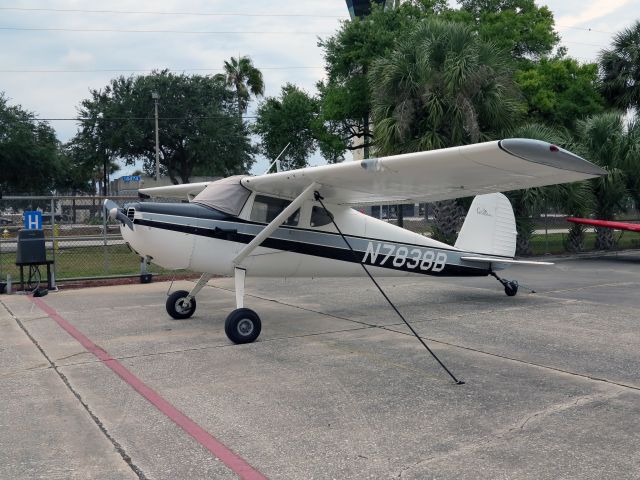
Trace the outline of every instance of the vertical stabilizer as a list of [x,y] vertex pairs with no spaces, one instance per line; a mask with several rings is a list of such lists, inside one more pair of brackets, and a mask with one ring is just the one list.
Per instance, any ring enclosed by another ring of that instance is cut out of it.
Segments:
[[510,203],[506,196],[500,193],[475,196],[456,241],[455,247],[467,251],[482,254],[514,258],[516,249],[516,227],[514,214]]

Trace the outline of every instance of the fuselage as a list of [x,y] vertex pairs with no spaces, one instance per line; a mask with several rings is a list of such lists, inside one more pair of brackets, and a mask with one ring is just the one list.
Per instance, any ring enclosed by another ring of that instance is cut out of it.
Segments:
[[[326,205],[353,250],[349,247],[319,203],[309,200],[241,263],[249,276],[270,277],[289,277],[360,276],[364,274],[359,264],[371,265],[378,276],[403,276],[417,274],[448,276],[485,276],[490,273],[489,265],[465,261],[460,258],[467,252],[371,217],[351,208],[337,205]],[[233,273],[233,259],[267,224],[273,216],[275,201],[270,203],[262,195],[251,194],[239,216],[233,216],[212,208],[192,203],[132,203],[125,206],[125,213],[133,222],[133,230],[125,225],[121,227],[123,238],[137,254],[143,257],[148,256],[152,262],[168,269],[185,269],[222,275]],[[265,218],[265,208],[270,209],[268,214],[271,218]]]

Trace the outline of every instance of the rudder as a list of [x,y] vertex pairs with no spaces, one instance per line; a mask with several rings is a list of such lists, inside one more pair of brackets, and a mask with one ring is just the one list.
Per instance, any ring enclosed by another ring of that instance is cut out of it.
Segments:
[[515,254],[517,233],[515,219],[512,207],[506,196],[500,193],[479,195],[474,198],[454,246],[462,250],[482,254],[513,258]]

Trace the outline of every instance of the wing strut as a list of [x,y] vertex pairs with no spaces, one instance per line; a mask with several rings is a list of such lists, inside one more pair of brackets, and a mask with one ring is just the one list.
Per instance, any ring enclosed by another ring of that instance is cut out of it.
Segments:
[[315,200],[318,201],[327,214],[336,229],[346,244],[356,260],[362,267],[367,275],[371,280],[386,300],[396,313],[407,326],[413,334],[453,380],[455,384],[460,385],[464,384],[465,382],[456,378],[453,374],[429,347],[405,318],[386,294],[378,283],[371,274],[364,263],[359,259],[349,242],[336,223],[333,216],[327,209],[322,201],[323,197],[315,190],[314,195]]
[[303,202],[312,197],[314,191],[319,187],[318,183],[314,182],[304,190],[249,243],[244,247],[232,261],[234,265],[235,289],[237,309],[243,308],[244,284],[246,273],[246,269],[242,265],[243,260],[248,256],[259,246],[299,208],[300,208]]

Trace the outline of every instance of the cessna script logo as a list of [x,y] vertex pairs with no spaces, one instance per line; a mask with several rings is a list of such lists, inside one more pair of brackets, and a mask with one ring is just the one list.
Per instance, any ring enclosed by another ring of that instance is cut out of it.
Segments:
[[400,268],[405,267],[412,270],[417,268],[422,271],[441,272],[446,265],[447,255],[443,252],[437,252],[428,249],[414,248],[410,249],[403,246],[398,247],[392,244],[373,242],[369,241],[362,262],[366,264],[368,262],[373,265],[378,266],[391,266],[395,268]]

